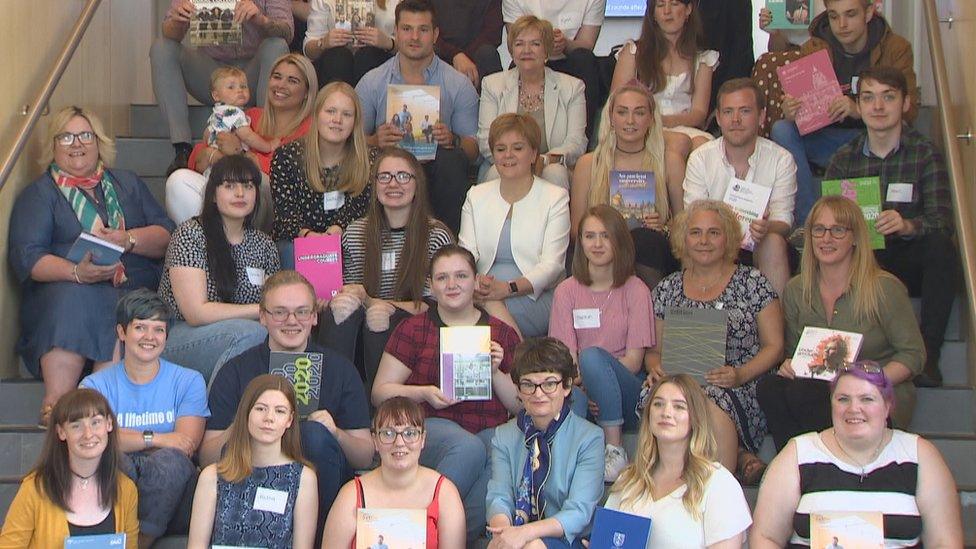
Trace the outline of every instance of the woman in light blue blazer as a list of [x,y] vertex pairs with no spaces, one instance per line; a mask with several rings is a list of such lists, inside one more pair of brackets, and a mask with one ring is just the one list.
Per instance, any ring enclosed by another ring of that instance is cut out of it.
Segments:
[[[508,48],[516,67],[483,78],[480,105],[478,140],[482,156],[489,160],[492,156],[488,137],[491,124],[502,113],[526,114],[534,118],[543,131],[535,173],[543,179],[569,190],[571,168],[587,148],[586,127],[586,106],[583,82],[575,77],[546,68],[545,64],[554,47],[554,35],[551,23],[531,15],[521,17],[510,25],[508,33]],[[482,174],[481,181],[497,179],[499,173],[494,165],[484,164],[489,167]]]
[[569,396],[577,371],[568,348],[557,339],[545,337],[523,341],[516,349],[510,374],[517,387],[524,408],[514,419],[496,428],[492,443],[491,461],[492,473],[488,486],[486,505],[487,509],[488,531],[494,538],[488,546],[567,548],[581,547],[581,537],[589,527],[594,510],[603,493],[604,439],[602,429],[569,411]]
[[478,280],[475,297],[490,314],[515,327],[523,337],[546,336],[554,289],[564,274],[565,257],[569,241],[570,216],[568,191],[533,175],[533,164],[539,162],[538,152],[541,130],[531,116],[508,113],[500,116],[492,124],[489,134],[491,149],[500,173],[500,178],[472,187],[462,207],[459,243],[472,252],[477,262]]

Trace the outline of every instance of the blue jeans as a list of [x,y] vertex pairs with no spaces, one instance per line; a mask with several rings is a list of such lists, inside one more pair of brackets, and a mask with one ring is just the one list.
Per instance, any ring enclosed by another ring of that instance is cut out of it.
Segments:
[[638,423],[638,417],[634,412],[643,382],[646,375],[642,370],[639,374],[632,373],[616,358],[604,349],[597,347],[589,347],[581,351],[578,359],[584,387],[589,398],[599,406],[599,415],[597,423],[601,426],[622,426],[626,429],[634,429]]
[[780,120],[774,123],[770,133],[770,138],[791,153],[797,166],[797,191],[795,203],[794,226],[801,226],[821,193],[818,182],[814,178],[810,167],[811,163],[821,167],[826,167],[834,153],[843,145],[849,142],[861,133],[860,129],[838,128],[829,126],[801,137],[794,121]]
[[426,441],[420,457],[421,465],[434,469],[449,478],[457,487],[464,505],[469,540],[475,539],[483,533],[486,525],[486,508],[487,484],[490,477],[490,463],[489,456],[494,428],[485,429],[476,435],[469,432],[451,420],[440,418],[429,418],[425,420]]
[[209,385],[213,377],[224,363],[246,350],[263,342],[267,336],[267,331],[258,321],[246,319],[229,319],[201,326],[191,326],[183,321],[176,321],[169,331],[163,358],[174,363],[200,372]]
[[305,420],[300,423],[300,430],[302,453],[305,458],[312,463],[317,473],[319,505],[316,540],[320,543],[325,520],[340,488],[347,482],[352,479],[352,473],[347,463],[346,458],[338,441],[326,427],[318,422]]
[[152,537],[159,537],[164,534],[181,501],[186,486],[196,473],[196,467],[185,454],[173,448],[159,448],[150,450],[128,453],[122,460],[122,471],[135,482],[139,496],[138,511],[141,532]]
[[547,549],[583,549],[582,538],[580,537],[576,538],[571,544],[564,538],[545,537],[541,539]]
[[276,242],[276,246],[279,254],[280,266],[282,270],[295,270],[294,245],[294,240],[281,240]]

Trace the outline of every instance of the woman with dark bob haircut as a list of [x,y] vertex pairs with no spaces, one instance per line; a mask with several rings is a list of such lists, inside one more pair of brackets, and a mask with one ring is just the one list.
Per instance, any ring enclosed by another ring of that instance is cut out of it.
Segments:
[[36,466],[23,480],[17,494],[8,511],[0,537],[0,547],[44,549],[63,546],[67,537],[104,534],[125,533],[126,549],[135,549],[138,543],[137,492],[135,484],[119,470],[121,456],[115,416],[106,399],[99,392],[89,389],[75,389],[62,396],[51,411],[51,427],[47,432],[43,449]]

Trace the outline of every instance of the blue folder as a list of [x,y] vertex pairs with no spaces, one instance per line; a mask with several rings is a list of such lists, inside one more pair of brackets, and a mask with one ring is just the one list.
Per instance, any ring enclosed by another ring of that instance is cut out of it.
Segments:
[[590,549],[645,549],[650,535],[652,520],[648,517],[635,515],[602,507],[598,507],[595,512],[590,544]]

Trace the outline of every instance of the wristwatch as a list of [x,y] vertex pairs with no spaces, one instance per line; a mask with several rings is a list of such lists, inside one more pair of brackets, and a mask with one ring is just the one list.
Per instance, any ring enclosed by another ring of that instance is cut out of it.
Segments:
[[509,287],[511,294],[517,294],[519,290],[519,289],[515,281],[510,281],[509,283]]
[[143,437],[144,443],[146,448],[151,448],[154,436],[154,432],[151,430],[144,430],[143,433]]
[[126,232],[128,239],[128,244],[129,246],[127,251],[131,251],[135,248],[136,244],[136,240],[131,232],[132,231],[126,231]]

